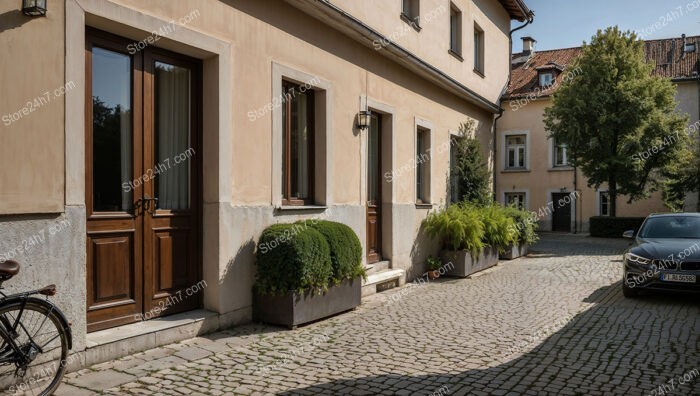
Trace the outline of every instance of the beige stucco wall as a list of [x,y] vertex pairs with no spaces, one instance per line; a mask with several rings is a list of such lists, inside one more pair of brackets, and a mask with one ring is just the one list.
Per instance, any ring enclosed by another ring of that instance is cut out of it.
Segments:
[[[398,0],[392,1],[373,1],[335,0],[334,3],[388,37],[394,42],[411,52],[419,55],[430,64],[437,67],[492,102],[497,102],[507,78],[510,18],[507,12],[496,0],[420,0],[420,32],[414,29],[400,18],[402,2]],[[448,53],[450,42],[450,2],[462,12],[462,62]],[[485,33],[485,67],[487,71],[483,78],[474,72],[474,53],[473,32],[475,22]],[[381,42],[376,42],[374,48],[381,48]]]
[[61,89],[76,89],[72,83],[64,80],[64,6],[63,2],[51,2],[47,17],[33,18],[21,14],[21,1],[2,1],[0,5],[0,84],[2,91],[0,98],[0,199],[0,214],[33,213],[54,213],[63,211],[64,199],[64,132],[63,127],[64,93]]
[[[366,179],[366,134],[353,126],[362,100],[391,120],[391,146],[384,153],[393,171],[411,163],[416,154],[416,125],[429,126],[434,154],[431,160],[431,197],[435,207],[446,202],[449,150],[437,151],[468,117],[477,120],[485,156],[490,159],[492,114],[424,80],[372,48],[356,42],[283,1],[138,0],[71,0],[49,3],[48,17],[32,19],[19,15],[19,4],[0,3],[0,44],[7,55],[0,59],[0,82],[5,94],[0,99],[3,114],[20,109],[31,98],[73,82],[67,93],[3,129],[0,163],[6,170],[0,177],[3,187],[0,214],[58,212],[51,215],[3,216],[0,228],[12,237],[0,242],[0,253],[14,249],[24,240],[66,218],[71,224],[29,253],[13,257],[26,264],[21,277],[12,281],[11,292],[54,281],[59,287],[58,303],[72,322],[77,351],[86,344],[85,301],[85,105],[84,32],[88,25],[139,41],[160,28],[197,10],[197,16],[157,42],[158,46],[203,60],[204,143],[201,154],[204,165],[203,252],[204,308],[221,314],[221,325],[250,320],[251,288],[255,277],[254,248],[261,231],[269,224],[322,216],[351,225],[365,245]],[[320,79],[328,99],[328,132],[326,209],[307,211],[278,211],[273,187],[279,182],[274,165],[273,110],[251,120],[250,112],[267,106],[279,81],[272,76],[280,68]],[[430,208],[415,206],[415,171],[410,167],[400,176],[382,182],[387,193],[384,198],[385,254],[393,267],[407,270],[407,279],[422,274],[425,255],[437,252],[438,246],[420,234],[420,225]],[[446,51],[448,18],[444,24],[424,25],[420,45],[411,51],[425,53],[427,62],[440,67],[471,88],[494,101],[506,78],[507,64],[498,66],[499,59],[507,60],[507,44],[487,47],[486,79],[474,79],[468,60],[457,66]],[[477,1],[478,7],[464,2],[465,18],[493,18],[493,25],[481,19],[488,43],[507,43],[508,16],[495,1]],[[466,29],[465,53],[469,52],[470,29]],[[439,39],[441,50],[432,52]]]

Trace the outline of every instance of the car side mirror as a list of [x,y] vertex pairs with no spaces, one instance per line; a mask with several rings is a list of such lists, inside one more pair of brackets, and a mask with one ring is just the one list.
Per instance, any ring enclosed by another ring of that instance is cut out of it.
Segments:
[[631,239],[634,238],[635,231],[633,230],[627,230],[622,234],[623,238],[627,238]]

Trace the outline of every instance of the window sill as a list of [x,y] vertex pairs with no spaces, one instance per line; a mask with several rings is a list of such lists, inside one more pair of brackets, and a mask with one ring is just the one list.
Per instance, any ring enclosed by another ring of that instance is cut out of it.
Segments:
[[521,169],[505,169],[500,172],[502,173],[525,173],[530,172],[530,169],[526,169],[525,168]]
[[278,211],[283,212],[306,211],[325,211],[329,207],[322,205],[283,205],[275,208],[277,212]]
[[473,70],[475,74],[476,74],[482,78],[485,78],[485,74],[480,70],[478,68],[474,68]]
[[573,167],[569,166],[554,166],[556,167],[549,168],[548,171],[551,172],[569,171],[573,171],[574,169]]
[[402,12],[400,15],[400,19],[402,20],[414,29],[416,32],[420,32],[422,29],[416,21],[404,13]]
[[465,61],[464,60],[462,56],[457,52],[451,49],[448,49],[448,53],[457,59],[461,62]]
[[433,208],[433,204],[431,203],[416,203],[415,205],[416,209],[431,209]]

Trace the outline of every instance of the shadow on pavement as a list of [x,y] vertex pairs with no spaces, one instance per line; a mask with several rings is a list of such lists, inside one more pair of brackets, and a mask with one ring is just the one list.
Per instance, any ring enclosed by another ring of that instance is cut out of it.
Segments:
[[[540,339],[529,334],[522,334],[523,343],[516,343],[514,357],[495,366],[471,369],[461,372],[459,365],[454,368],[454,373],[446,373],[409,376],[391,374],[339,380],[291,390],[280,395],[334,395],[341,394],[364,395],[487,395],[549,394],[566,395],[649,395],[651,391],[675,378],[675,394],[700,394],[700,378],[696,377],[682,386],[676,379],[700,366],[700,303],[696,296],[664,294],[647,295],[636,299],[624,299],[618,283],[598,289],[583,300],[594,306],[577,315],[558,331],[542,334]],[[504,351],[494,351],[494,355],[501,355]]]

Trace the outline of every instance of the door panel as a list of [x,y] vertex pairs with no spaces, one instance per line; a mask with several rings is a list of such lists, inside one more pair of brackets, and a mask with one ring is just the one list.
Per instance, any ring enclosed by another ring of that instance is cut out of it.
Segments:
[[133,317],[142,311],[142,246],[143,224],[141,217],[134,211],[134,196],[141,195],[141,187],[130,184],[141,171],[140,145],[133,143],[141,139],[141,111],[138,100],[141,93],[141,74],[137,72],[141,67],[139,55],[128,55],[124,42],[106,35],[97,33],[88,35],[86,42],[86,153],[87,267],[87,312],[88,332],[135,321]]
[[[198,100],[195,87],[200,83],[194,79],[198,72],[198,66],[195,62],[171,56],[167,53],[154,51],[145,55],[144,94],[146,113],[144,128],[144,168],[153,170],[153,177],[144,184],[144,196],[153,198],[144,217],[146,237],[150,242],[144,245],[145,270],[144,275],[144,310],[150,310],[161,307],[160,315],[185,311],[198,306],[201,296],[197,295],[181,299],[186,289],[197,283],[200,278],[197,261],[198,244],[198,197],[193,192],[199,181],[197,177],[199,168],[194,144],[198,139]],[[175,300],[177,304],[166,304]]]
[[372,115],[370,127],[368,130],[368,145],[367,150],[368,154],[367,167],[368,174],[367,177],[368,182],[367,191],[367,217],[366,221],[367,243],[367,263],[377,262],[382,260],[381,251],[381,207],[382,203],[381,190],[381,171],[382,167],[381,160],[381,129],[380,118],[376,115]]
[[[571,232],[571,202],[569,193],[552,193],[552,200],[554,208],[552,216],[552,231]],[[562,202],[562,205],[558,204]]]

